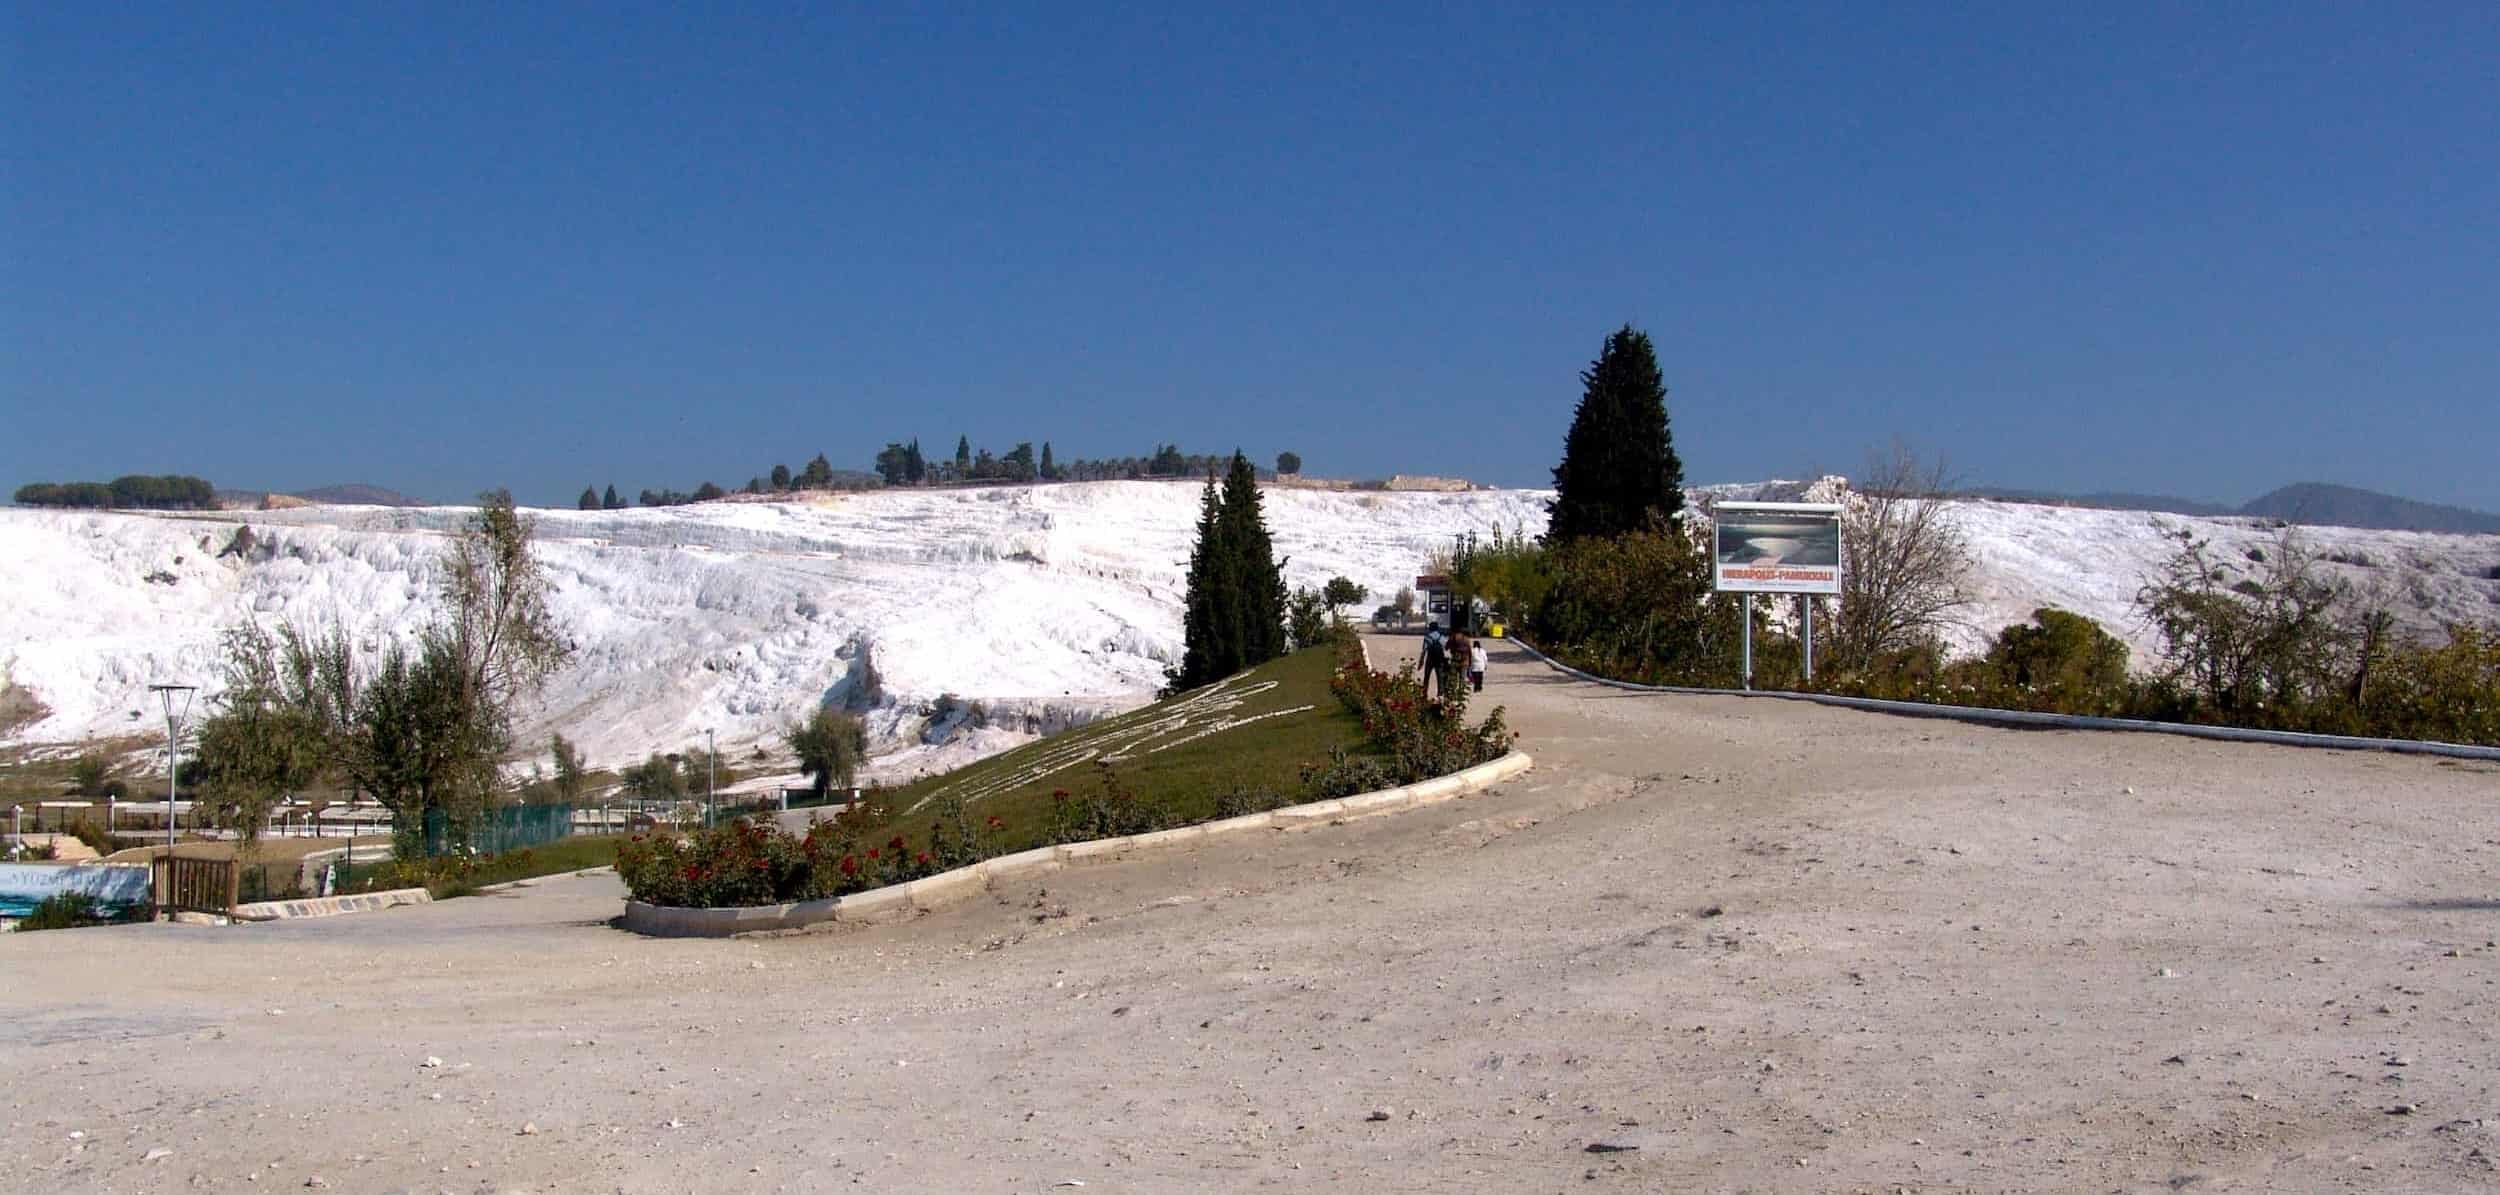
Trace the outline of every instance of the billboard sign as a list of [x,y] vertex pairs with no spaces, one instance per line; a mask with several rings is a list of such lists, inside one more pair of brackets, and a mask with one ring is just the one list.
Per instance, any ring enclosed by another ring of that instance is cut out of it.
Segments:
[[46,898],[64,893],[82,893],[90,897],[106,912],[121,912],[148,907],[153,900],[152,873],[147,865],[85,864],[0,864],[0,918],[24,918]]
[[1714,513],[1714,588],[1723,592],[1758,592],[1838,595],[1841,589],[1840,505],[1721,501]]

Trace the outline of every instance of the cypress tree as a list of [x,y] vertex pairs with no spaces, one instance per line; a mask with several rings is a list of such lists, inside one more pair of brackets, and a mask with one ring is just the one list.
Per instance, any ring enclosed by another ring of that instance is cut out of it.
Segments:
[[1057,480],[1057,471],[1050,442],[1046,440],[1042,445],[1039,468],[1039,476],[1045,480]]
[[578,501],[577,510],[589,511],[601,509],[601,500],[595,488],[586,487]]
[[626,505],[611,482],[605,489],[602,504],[603,509],[610,510],[624,509]]
[[1191,556],[1184,605],[1184,654],[1180,663],[1166,673],[1171,693],[1214,682],[1286,652],[1285,588],[1256,486],[1255,468],[1237,451],[1220,485],[1212,469],[1202,492],[1201,515]]
[[917,485],[924,481],[926,474],[925,461],[916,437],[910,441],[905,450],[906,460],[906,479],[909,483]]
[[1178,665],[1166,672],[1169,693],[1194,688],[1230,674],[1234,669],[1225,662],[1239,659],[1238,644],[1231,640],[1229,623],[1222,617],[1224,591],[1229,587],[1225,566],[1228,556],[1224,542],[1225,527],[1215,478],[1210,474],[1202,491],[1200,518],[1190,559],[1184,602],[1184,656]]
[[967,436],[960,436],[955,455],[956,476],[958,480],[970,477],[972,470],[972,455]]
[[1608,338],[1599,358],[1581,375],[1584,391],[1566,438],[1563,460],[1553,470],[1557,497],[1550,504],[1549,543],[1588,536],[1611,536],[1641,528],[1653,514],[1672,518],[1683,505],[1681,463],[1672,446],[1665,406],[1665,389],[1649,337],[1627,324]]
[[1287,644],[1284,622],[1286,591],[1264,515],[1254,467],[1238,449],[1232,456],[1224,487],[1223,514],[1228,528],[1226,538],[1232,557],[1242,652],[1241,667],[1249,667],[1284,654]]

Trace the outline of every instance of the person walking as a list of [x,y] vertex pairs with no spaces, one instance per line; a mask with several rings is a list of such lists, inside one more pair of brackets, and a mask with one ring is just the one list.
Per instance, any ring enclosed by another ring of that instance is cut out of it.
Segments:
[[1480,693],[1483,688],[1489,654],[1481,639],[1470,641],[1468,663],[1468,674],[1472,690]]
[[1446,681],[1442,671],[1447,665],[1446,646],[1438,623],[1428,626],[1423,639],[1423,649],[1420,663],[1423,694],[1427,699],[1434,695],[1436,682],[1441,686],[1442,695],[1446,697]]

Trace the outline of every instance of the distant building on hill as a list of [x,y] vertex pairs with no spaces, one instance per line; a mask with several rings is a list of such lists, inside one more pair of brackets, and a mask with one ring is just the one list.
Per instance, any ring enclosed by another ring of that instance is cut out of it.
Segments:
[[1465,479],[1422,475],[1397,474],[1388,479],[1383,488],[1392,491],[1421,492],[1466,492],[1475,488],[1473,483]]

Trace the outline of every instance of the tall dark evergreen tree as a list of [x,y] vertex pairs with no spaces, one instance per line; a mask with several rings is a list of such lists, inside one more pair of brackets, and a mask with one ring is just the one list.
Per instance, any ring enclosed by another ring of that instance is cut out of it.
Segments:
[[577,510],[589,511],[601,509],[601,498],[594,488],[586,487],[577,504]]
[[973,460],[972,453],[967,436],[960,436],[954,459],[957,479],[962,479],[971,476]]
[[1663,382],[1649,337],[1627,324],[1608,338],[1599,358],[1581,375],[1585,389],[1566,439],[1563,460],[1553,470],[1557,495],[1549,505],[1548,542],[1619,534],[1640,528],[1653,514],[1672,517],[1682,509],[1682,470],[1670,437]]
[[1055,480],[1059,477],[1050,442],[1046,440],[1042,445],[1039,468],[1040,477],[1045,480]]
[[1184,600],[1184,656],[1179,664],[1167,672],[1168,687],[1173,693],[1196,687],[1228,675],[1233,670],[1224,661],[1238,661],[1240,650],[1229,623],[1217,615],[1225,604],[1222,595],[1230,588],[1222,511],[1216,479],[1210,472],[1202,491],[1201,511],[1191,555]]
[[778,492],[787,491],[791,485],[791,473],[787,466],[782,464],[777,464],[772,468],[769,478],[772,489]]
[[618,494],[611,482],[605,489],[602,501],[602,508],[608,510],[617,510],[626,508],[626,503]]
[[1220,486],[1211,470],[1208,476],[1184,603],[1184,657],[1167,675],[1172,692],[1202,686],[1283,654],[1288,643],[1284,623],[1285,589],[1257,490],[1256,471],[1237,451]]
[[916,437],[907,444],[905,451],[906,479],[910,484],[919,485],[925,480],[926,472],[925,461]]
[[1284,625],[1286,589],[1264,516],[1255,467],[1237,450],[1232,456],[1224,488],[1224,515],[1228,525],[1228,539],[1237,564],[1244,655],[1243,668],[1283,655],[1288,646]]

